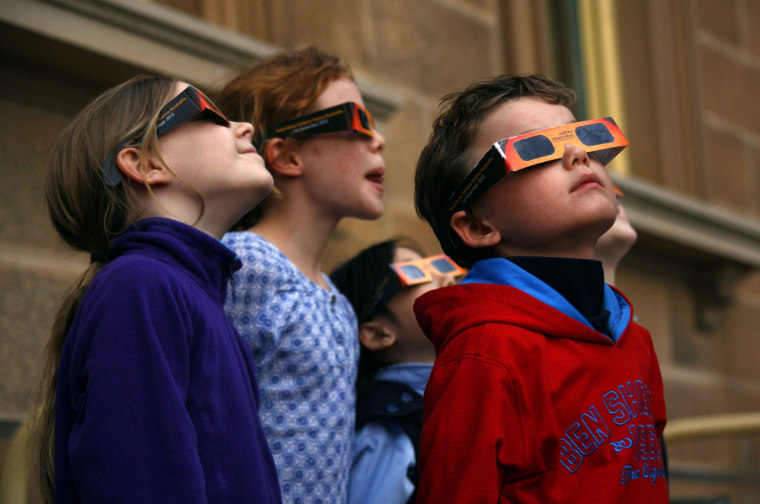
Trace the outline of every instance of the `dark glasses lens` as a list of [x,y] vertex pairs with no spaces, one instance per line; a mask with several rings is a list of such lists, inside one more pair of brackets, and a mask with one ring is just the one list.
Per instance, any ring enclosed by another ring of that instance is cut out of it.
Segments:
[[582,143],[588,146],[595,146],[613,142],[614,138],[613,136],[604,124],[600,124],[596,123],[578,127],[575,131],[578,138]]
[[414,280],[422,278],[426,276],[424,272],[418,267],[413,265],[405,265],[400,267],[402,271],[410,280]]
[[367,130],[371,130],[372,126],[370,121],[365,111],[359,108],[357,108],[357,112],[360,123],[363,128]]
[[440,259],[436,259],[430,262],[431,266],[435,268],[438,273],[444,274],[454,272],[458,269],[453,265],[451,261],[447,259],[442,258]]
[[523,160],[528,161],[536,159],[553,154],[555,151],[553,143],[545,136],[541,135],[520,140],[514,143],[514,149]]

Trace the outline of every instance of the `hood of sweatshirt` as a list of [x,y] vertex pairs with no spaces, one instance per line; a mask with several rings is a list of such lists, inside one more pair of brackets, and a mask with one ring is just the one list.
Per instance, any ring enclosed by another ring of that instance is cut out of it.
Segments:
[[608,285],[604,286],[605,291],[604,300],[605,308],[610,311],[608,326],[609,336],[599,332],[562,296],[544,282],[509,261],[502,259],[489,259],[476,262],[469,274],[460,284],[433,290],[421,296],[415,301],[414,310],[419,324],[426,336],[435,344],[437,354],[454,338],[462,332],[474,327],[490,323],[509,324],[546,335],[551,338],[567,338],[603,345],[615,345],[623,338],[632,318],[632,310],[628,301],[623,294]]

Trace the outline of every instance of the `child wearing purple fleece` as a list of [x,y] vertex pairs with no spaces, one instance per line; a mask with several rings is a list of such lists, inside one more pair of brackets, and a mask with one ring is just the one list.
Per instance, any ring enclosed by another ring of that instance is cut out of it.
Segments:
[[48,158],[47,204],[54,227],[69,246],[91,254],[91,264],[65,298],[54,323],[34,439],[45,501],[60,503],[99,502],[222,502],[281,503],[275,468],[258,415],[258,390],[250,353],[223,311],[227,283],[241,262],[219,239],[224,231],[271,192],[273,180],[251,142],[252,124],[228,121],[200,90],[171,78],[140,76],[107,91],[86,107],[62,133]]

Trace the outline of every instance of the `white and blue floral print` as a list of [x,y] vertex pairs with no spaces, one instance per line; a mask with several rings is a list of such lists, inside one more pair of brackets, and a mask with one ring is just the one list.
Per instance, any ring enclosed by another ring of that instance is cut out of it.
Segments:
[[284,503],[346,503],[354,434],[356,373],[359,347],[356,318],[349,303],[325,275],[329,290],[314,284],[278,249],[260,236],[250,232],[227,233],[222,240],[243,261],[243,267],[234,276],[233,285],[225,307],[228,316],[253,351],[260,392],[260,416],[277,468]]

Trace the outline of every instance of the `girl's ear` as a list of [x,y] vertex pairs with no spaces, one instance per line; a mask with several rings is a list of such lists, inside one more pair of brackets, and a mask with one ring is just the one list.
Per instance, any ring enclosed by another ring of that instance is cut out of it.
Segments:
[[120,150],[117,154],[114,161],[119,170],[128,178],[141,184],[158,185],[167,184],[170,180],[170,174],[166,168],[162,165],[158,159],[150,155],[146,157],[145,170],[142,169],[138,147],[127,147]]
[[496,245],[501,242],[501,234],[488,220],[469,215],[463,209],[451,215],[450,225],[454,230],[466,246],[473,248],[482,248]]
[[388,348],[394,345],[397,340],[397,334],[391,327],[375,319],[371,321],[361,324],[359,328],[359,340],[362,345],[369,350],[374,351],[380,351]]
[[264,159],[273,172],[284,176],[293,177],[297,177],[301,175],[303,171],[303,163],[298,153],[293,150],[291,144],[284,139],[278,138],[273,138],[266,143],[264,150]]

